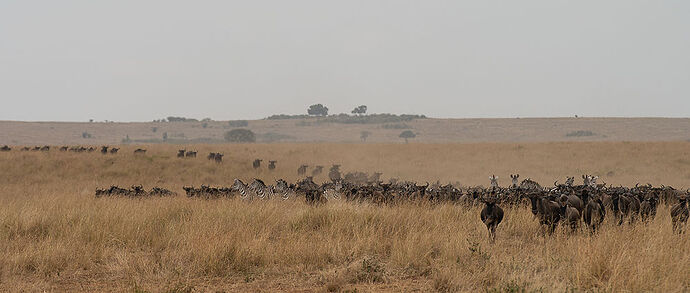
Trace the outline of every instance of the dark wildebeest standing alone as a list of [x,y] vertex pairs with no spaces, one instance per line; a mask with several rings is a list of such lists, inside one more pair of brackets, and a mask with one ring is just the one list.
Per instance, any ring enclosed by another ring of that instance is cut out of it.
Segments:
[[496,233],[496,229],[502,220],[504,213],[500,207],[496,205],[496,198],[488,198],[482,200],[485,205],[481,212],[480,217],[482,221],[487,227],[489,234],[489,238],[492,243],[495,241]]
[[268,169],[271,170],[275,170],[277,161],[275,160],[270,160],[268,165]]
[[340,165],[332,165],[332,167],[330,168],[328,176],[330,180],[334,182],[342,179],[341,174],[339,169]]
[[318,165],[314,167],[316,168],[312,170],[312,176],[315,176],[313,177],[320,175],[322,173],[324,166]]
[[297,171],[298,175],[305,175],[306,173],[306,172],[308,165],[304,164],[300,166]]
[[679,203],[673,206],[671,210],[671,214],[673,229],[674,232],[682,233],[683,229],[687,222],[690,215],[687,203],[688,194],[690,194],[690,191],[683,195],[679,196]]
[[178,150],[177,157],[178,158],[183,158],[185,155],[186,150],[182,149],[184,150]]
[[255,159],[253,162],[253,168],[255,169],[259,169],[262,161],[261,159]]
[[139,148],[135,150],[134,153],[135,154],[145,154],[146,152],[146,150],[144,149]]
[[108,152],[108,146],[102,146],[101,151],[102,154],[107,154]]

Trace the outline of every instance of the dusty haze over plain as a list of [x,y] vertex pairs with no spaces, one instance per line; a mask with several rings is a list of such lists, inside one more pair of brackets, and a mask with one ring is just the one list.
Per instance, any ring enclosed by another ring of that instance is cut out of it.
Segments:
[[358,104],[367,104],[371,112],[413,113],[439,117],[482,117],[635,116],[690,117],[690,1],[527,1],[496,3],[481,1],[263,1],[1,1],[0,12],[0,120],[83,121],[89,120],[148,121],[172,115],[216,119],[253,119],[279,113],[302,114],[310,103],[325,103],[333,113],[348,112]]

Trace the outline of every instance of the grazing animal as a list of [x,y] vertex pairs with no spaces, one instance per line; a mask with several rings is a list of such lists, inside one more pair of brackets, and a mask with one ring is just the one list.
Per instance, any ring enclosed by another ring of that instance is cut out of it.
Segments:
[[178,150],[177,157],[178,158],[183,158],[185,155],[186,150],[182,149],[183,150]]
[[8,151],[11,151],[11,148],[9,146],[5,145],[1,148],[0,147],[0,151],[6,151],[4,152]]
[[501,222],[503,218],[504,214],[503,210],[496,204],[496,198],[492,198],[490,199],[484,199],[483,201],[485,205],[480,214],[480,217],[482,221],[486,226],[488,230],[490,242],[495,242],[496,232],[496,228]]
[[207,157],[208,160],[215,160],[216,154],[217,153],[212,152],[211,151]]
[[110,151],[111,154],[116,154],[119,150],[119,148],[111,148]]
[[262,161],[261,159],[255,159],[253,162],[253,168],[255,169],[259,169]]
[[222,159],[224,155],[220,153],[216,153],[214,159],[216,163],[222,163]]
[[270,199],[272,196],[272,189],[267,187],[263,181],[255,178],[248,186],[248,189],[254,193],[257,196],[262,199]]
[[490,185],[491,188],[499,188],[498,181],[498,177],[494,175],[491,175],[489,178],[491,182]]
[[67,146],[63,146],[58,150],[63,151],[67,151],[69,147]]
[[294,192],[289,186],[286,181],[282,179],[278,179],[277,181],[276,179],[275,192],[276,192],[281,195],[282,200],[287,200]]
[[594,198],[590,198],[590,199],[585,207],[583,215],[583,219],[586,224],[591,230],[592,233],[595,233],[605,219],[606,211],[603,203],[599,197]]
[[277,161],[275,160],[270,160],[268,165],[268,169],[271,170],[275,170]]
[[[683,229],[687,222],[690,214],[687,203],[687,199],[688,195],[687,194],[679,197],[679,202],[671,208],[671,217],[672,221],[673,231],[679,233],[683,233]],[[690,194],[690,191],[687,193]]]
[[231,186],[231,190],[233,190],[239,192],[242,199],[251,199],[249,190],[247,185],[239,179],[234,179],[233,185]]
[[188,151],[185,153],[185,157],[192,158],[196,158],[197,154],[197,151]]
[[332,166],[329,171],[328,176],[330,180],[334,182],[341,179],[341,174],[339,169],[340,167],[340,165],[332,165]]
[[565,185],[569,187],[572,187],[574,183],[574,177],[567,177],[566,182],[565,180]]
[[297,171],[298,175],[305,175],[306,173],[306,172],[308,165],[304,164],[300,166]]
[[539,218],[541,224],[547,228],[549,233],[553,233],[555,230],[556,224],[561,220],[560,205],[558,202],[554,201],[554,198],[543,196],[540,194],[533,193],[528,195],[531,201],[532,213]]
[[316,176],[320,175],[322,173],[324,166],[318,165],[314,167],[316,168],[314,169],[313,169],[311,174],[315,177]]
[[572,231],[576,231],[579,225],[580,217],[580,213],[577,209],[566,202],[564,206],[562,206],[561,211],[561,217],[563,217],[567,222],[569,224]]
[[146,153],[146,149],[143,149],[139,148],[135,150],[134,153],[135,154],[144,154]]

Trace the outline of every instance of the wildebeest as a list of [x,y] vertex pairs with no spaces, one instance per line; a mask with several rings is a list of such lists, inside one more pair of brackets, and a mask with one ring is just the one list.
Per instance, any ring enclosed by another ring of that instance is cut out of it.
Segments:
[[197,152],[198,151],[188,151],[185,153],[185,157],[192,158],[196,158]]
[[270,160],[268,165],[268,169],[270,170],[274,170],[276,167],[276,165],[277,161],[275,160]]
[[601,199],[597,196],[598,197],[591,197],[585,207],[583,214],[583,219],[587,226],[591,229],[592,233],[596,232],[596,229],[601,225],[605,218],[606,212],[604,205]]
[[298,175],[305,175],[306,173],[306,172],[308,165],[304,164],[300,166],[297,171]]
[[312,176],[317,176],[321,174],[323,170],[324,166],[318,165],[312,170]]
[[4,145],[4,146],[0,148],[0,151],[11,151],[11,149],[8,145]]
[[260,168],[261,162],[264,160],[260,159],[255,159],[252,164],[253,168],[256,169]]
[[119,150],[119,148],[111,148],[110,153],[112,154],[116,154]]
[[501,222],[503,218],[504,214],[503,210],[496,204],[496,198],[486,198],[482,199],[485,205],[480,214],[481,221],[487,226],[490,242],[494,242],[496,235],[496,228]]
[[614,215],[618,220],[618,225],[622,224],[625,218],[629,218],[629,223],[633,223],[636,217],[639,212],[640,207],[640,203],[637,197],[633,196],[628,193],[620,194],[615,192],[612,196],[612,203]]
[[101,153],[103,154],[107,154],[108,152],[108,148],[110,147],[106,146],[102,146],[101,149]]
[[678,197],[679,202],[671,208],[671,213],[672,223],[674,232],[682,233],[684,227],[687,223],[690,214],[687,203],[688,194],[690,194],[689,190],[686,195],[682,195]]
[[340,180],[341,178],[341,174],[339,169],[340,167],[340,165],[334,164],[330,169],[328,175],[329,179],[334,182]]
[[61,151],[67,151],[69,147],[67,146],[63,146],[58,149]]
[[536,193],[530,193],[528,196],[531,202],[532,213],[539,218],[541,224],[547,228],[549,233],[554,233],[556,225],[561,219],[561,215],[560,210],[561,206],[555,199],[550,196],[544,196],[540,194]]
[[146,149],[143,149],[139,148],[135,150],[134,153],[135,154],[144,154],[146,153]]
[[185,157],[185,154],[186,150],[182,149],[183,150],[178,150],[177,157],[177,158],[181,158]]
[[561,215],[570,227],[572,231],[574,231],[578,228],[580,219],[580,212],[574,207],[569,204],[571,203],[566,202],[561,208]]
[[214,159],[216,163],[222,163],[222,159],[224,155],[220,153],[216,153]]

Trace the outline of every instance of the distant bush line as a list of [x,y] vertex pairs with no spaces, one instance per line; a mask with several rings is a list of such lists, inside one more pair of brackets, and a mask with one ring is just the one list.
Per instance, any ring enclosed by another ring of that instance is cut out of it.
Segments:
[[265,119],[270,120],[299,119],[313,118],[315,123],[330,123],[353,124],[372,124],[391,123],[411,121],[417,119],[424,119],[428,118],[424,115],[402,114],[403,115],[390,114],[381,114],[359,115],[338,114],[325,117],[315,117],[307,115],[290,115],[281,114],[277,115],[272,115]]
[[587,130],[579,130],[577,131],[573,131],[566,134],[566,137],[579,137],[594,136],[595,134],[594,132]]

